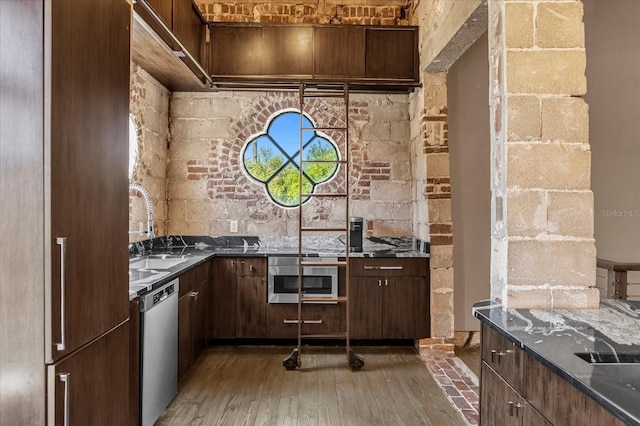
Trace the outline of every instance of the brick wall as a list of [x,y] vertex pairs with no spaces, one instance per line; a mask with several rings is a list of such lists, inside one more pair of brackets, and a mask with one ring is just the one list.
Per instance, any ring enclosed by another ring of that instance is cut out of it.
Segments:
[[[294,235],[297,231],[297,210],[282,208],[271,201],[264,188],[244,173],[240,164],[242,150],[247,141],[264,130],[269,118],[279,111],[299,107],[297,93],[277,92],[255,93],[222,92],[218,93],[173,93],[171,103],[171,140],[168,169],[169,234],[229,235],[230,220],[239,220],[239,235]],[[368,236],[413,236],[413,214],[409,112],[407,95],[352,95],[350,119],[351,215],[364,217]],[[306,226],[321,221],[323,226],[345,224],[344,204],[340,201],[316,198],[304,207]],[[305,109],[319,126],[338,127],[342,125],[343,105],[330,100],[316,100]],[[336,192],[343,188],[344,172],[340,170],[334,179],[318,188],[321,192]],[[344,141],[339,133],[327,132],[344,154]]]
[[295,23],[340,24],[367,25],[408,25],[408,11],[403,10],[405,1],[392,0],[383,2],[371,1],[334,1],[268,2],[255,1],[221,2],[206,0],[196,0],[196,3],[206,20],[213,22]]
[[[139,183],[147,190],[152,201],[155,235],[166,235],[166,179],[169,103],[170,92],[144,70],[134,63],[132,67],[131,80],[130,115],[136,127],[139,155],[134,167],[133,175],[130,179],[130,183]],[[130,195],[129,210],[129,229],[135,231],[142,229],[146,230],[147,215],[143,200],[137,191],[132,191]],[[130,234],[130,242],[148,238],[144,234]]]

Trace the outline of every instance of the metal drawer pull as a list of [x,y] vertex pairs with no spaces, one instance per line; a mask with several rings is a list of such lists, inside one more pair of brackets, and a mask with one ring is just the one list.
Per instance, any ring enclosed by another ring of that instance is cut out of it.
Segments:
[[69,380],[70,373],[59,373],[59,379],[64,385],[64,389],[63,422],[63,426],[69,426]]
[[384,280],[385,286],[388,286],[388,280],[386,279]]
[[[302,320],[302,323],[305,324],[322,324],[323,322],[323,320]],[[299,320],[295,319],[287,319],[283,320],[284,325],[285,324],[298,324],[299,322]]]
[[382,280],[379,279],[378,282],[378,286],[381,287],[382,285]]
[[60,324],[61,328],[60,337],[60,343],[55,344],[58,351],[64,351],[66,346],[65,327],[65,294],[66,276],[65,272],[66,254],[66,237],[56,237],[56,244],[60,246]]
[[519,417],[519,411],[522,407],[523,409],[523,404],[518,402],[519,403],[515,403],[512,401],[508,401],[509,409],[509,416],[513,418],[514,414]]
[[198,299],[199,292],[197,291],[193,291],[189,293],[190,296],[195,298],[196,302]]
[[364,266],[364,270],[401,270],[404,268],[401,266]]
[[506,353],[501,351],[499,352],[496,350],[491,350],[491,361],[492,363],[495,362],[497,356],[497,360],[499,364],[500,362],[500,358],[507,354]]

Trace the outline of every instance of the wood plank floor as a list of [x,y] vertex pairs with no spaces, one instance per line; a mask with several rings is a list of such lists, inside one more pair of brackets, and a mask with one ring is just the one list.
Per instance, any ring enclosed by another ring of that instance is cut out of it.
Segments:
[[407,347],[358,347],[355,351],[365,359],[365,368],[353,373],[346,364],[345,350],[341,348],[303,348],[302,368],[287,372],[282,366],[282,361],[291,351],[291,347],[222,346],[206,349],[180,383],[178,395],[155,425],[346,425],[464,425],[465,421],[451,405],[431,376],[415,350]]
[[455,353],[469,368],[473,372],[474,372],[478,378],[480,375],[480,351],[479,347],[473,347],[469,348],[456,348]]

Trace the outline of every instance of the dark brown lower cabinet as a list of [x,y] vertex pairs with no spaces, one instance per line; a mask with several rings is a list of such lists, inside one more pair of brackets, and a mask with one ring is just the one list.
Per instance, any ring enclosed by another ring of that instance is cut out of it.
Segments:
[[206,323],[208,280],[196,286],[190,291],[178,300],[178,378],[180,379],[188,370],[206,346]]
[[209,297],[210,301],[207,315],[208,319],[208,339],[231,339],[235,338],[236,328],[236,260],[235,258],[215,258],[212,263],[212,282]]
[[483,324],[481,329],[482,353],[482,365],[480,385],[480,425],[492,426],[501,425],[545,426],[550,425],[583,425],[598,426],[602,425],[621,426],[625,424],[597,403],[487,325]]
[[94,425],[99,426],[126,425],[129,421],[129,326],[129,319],[96,340],[90,343],[57,363],[47,367],[49,403],[49,425]]
[[485,363],[482,363],[482,371],[483,389],[480,402],[481,410],[481,424],[485,425],[542,426],[551,424],[532,407],[528,404],[526,400],[519,394],[505,381]]
[[351,306],[351,337],[355,339],[415,339],[429,336],[428,302],[429,298],[427,280],[423,277],[352,277],[350,284],[351,288],[350,302]]
[[266,310],[267,288],[265,276],[238,276],[236,284],[236,310],[237,314],[236,323],[236,338],[262,338],[266,337]]
[[[302,334],[325,334],[342,332],[345,330],[344,317],[344,304],[305,304],[302,308],[302,317],[303,321]],[[267,338],[296,338],[298,331],[297,325],[298,317],[298,309],[297,304],[268,304],[267,309]]]

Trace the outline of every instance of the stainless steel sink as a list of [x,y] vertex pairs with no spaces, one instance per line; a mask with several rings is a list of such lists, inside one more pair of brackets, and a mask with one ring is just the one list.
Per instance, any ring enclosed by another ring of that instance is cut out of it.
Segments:
[[640,354],[636,353],[613,353],[591,352],[581,352],[574,354],[588,363],[595,364],[640,364]]
[[129,268],[138,269],[169,269],[173,267],[182,263],[186,262],[190,258],[182,257],[177,257],[179,258],[171,257],[160,258],[154,257],[149,257],[129,262]]

